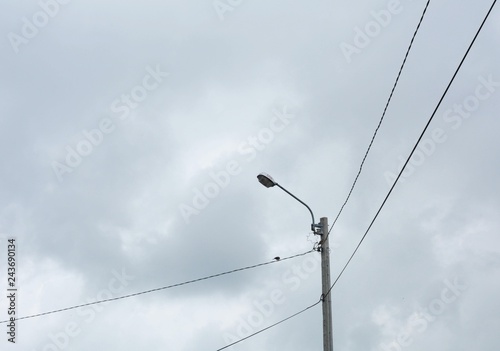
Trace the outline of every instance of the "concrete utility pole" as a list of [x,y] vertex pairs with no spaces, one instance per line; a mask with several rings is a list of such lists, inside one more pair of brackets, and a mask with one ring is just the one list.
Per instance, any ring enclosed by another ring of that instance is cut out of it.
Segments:
[[320,240],[322,279],[322,300],[323,322],[323,339],[324,351],[333,351],[332,311],[331,306],[331,294],[328,292],[331,286],[330,275],[330,254],[328,232],[328,219],[324,217],[320,219],[321,242]]
[[328,219],[325,217],[321,218],[319,224],[315,223],[314,215],[309,206],[279,184],[269,175],[265,173],[260,173],[257,177],[261,184],[268,188],[277,186],[301,203],[309,210],[312,218],[311,230],[316,234],[321,236],[319,248],[321,255],[322,281],[322,294],[321,298],[322,302],[323,324],[323,339],[324,351],[333,351],[332,313],[331,306],[331,296],[328,292],[330,288],[330,253],[328,237]]

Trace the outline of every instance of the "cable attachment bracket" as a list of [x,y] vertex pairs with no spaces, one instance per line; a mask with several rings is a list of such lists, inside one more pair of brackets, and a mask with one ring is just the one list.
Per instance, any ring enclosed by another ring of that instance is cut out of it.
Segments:
[[317,235],[323,235],[323,229],[321,224],[319,222],[318,224],[312,223],[311,225],[311,229],[314,234]]

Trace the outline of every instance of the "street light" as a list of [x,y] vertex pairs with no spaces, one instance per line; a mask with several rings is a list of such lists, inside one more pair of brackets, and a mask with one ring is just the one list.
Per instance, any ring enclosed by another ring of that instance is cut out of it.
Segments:
[[312,219],[311,230],[316,234],[321,235],[321,231],[316,231],[316,228],[321,228],[321,224],[316,224],[315,222],[314,215],[312,211],[308,205],[294,195],[284,188],[273,179],[269,174],[265,173],[260,173],[257,177],[260,183],[267,187],[268,188],[272,187],[277,186],[301,203],[308,209],[312,217]]
[[320,224],[315,224],[314,215],[310,207],[301,200],[280,185],[268,174],[264,173],[260,173],[257,177],[259,182],[268,188],[277,186],[301,203],[308,209],[312,217],[311,230],[322,237],[318,250],[321,252],[322,272],[322,299],[323,322],[323,339],[324,351],[333,351],[332,326],[331,299],[329,292],[330,288],[330,272],[328,230],[328,219],[324,217],[320,219]]
[[267,188],[275,186],[277,184],[271,176],[265,173],[260,173],[257,177],[260,183],[267,187]]

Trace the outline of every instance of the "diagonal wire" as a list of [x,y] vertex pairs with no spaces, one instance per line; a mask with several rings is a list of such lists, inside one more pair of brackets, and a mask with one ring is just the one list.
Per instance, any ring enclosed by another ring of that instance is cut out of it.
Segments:
[[328,291],[325,296],[329,294],[349,264],[364,240],[385,204],[392,192],[406,167],[432,121],[451,86],[459,72],[468,55],[495,5],[497,0],[494,1],[480,26],[468,48],[450,81],[422,132],[414,146],[406,161],[382,203],[371,222],[357,246],[347,262]]
[[252,334],[246,337],[236,341],[223,347],[216,350],[216,351],[220,351],[230,347],[243,341],[263,332],[276,326],[303,313],[319,304],[322,300],[320,300],[315,303],[294,314],[275,323]]
[[415,38],[418,32],[427,10],[431,0],[428,0],[416,29],[411,40],[403,61],[392,89],[387,102],[384,109],[381,117],[370,142],[365,154],[360,165],[360,167],[349,192],[345,200],[331,226],[325,239],[329,236],[332,229],[336,223],[343,210],[349,199],[354,189],[358,179],[361,173],[366,159],[368,155],[376,136],[385,116],[386,112],[391,101],[396,87],[399,81],[402,72],[406,62],[411,49]]
[[[99,304],[107,302],[119,300],[141,295],[172,288],[214,278],[221,276],[255,268],[289,260],[298,257],[306,255],[315,251],[310,249],[309,251],[280,259],[253,265],[232,270],[204,277],[175,284],[157,288],[139,292],[117,297],[81,304],[59,309],[36,314],[17,318],[14,320],[20,320],[33,318],[61,312],[75,309],[91,305]],[[9,320],[0,321],[0,324],[9,322]]]

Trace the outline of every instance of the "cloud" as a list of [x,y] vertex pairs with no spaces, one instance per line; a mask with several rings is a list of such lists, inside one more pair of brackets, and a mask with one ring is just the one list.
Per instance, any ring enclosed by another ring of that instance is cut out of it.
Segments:
[[[233,1],[222,22],[211,1],[163,2],[59,2],[59,12],[15,53],[7,34],[21,33],[25,16],[30,22],[46,2],[3,4],[0,16],[4,35],[0,90],[0,141],[2,169],[0,173],[0,234],[15,236],[19,242],[20,314],[24,315],[80,303],[107,293],[114,271],[126,270],[134,279],[117,294],[138,292],[311,250],[310,217],[305,208],[278,188],[266,189],[256,181],[256,174],[265,171],[311,207],[317,218],[327,216],[331,224],[342,205],[382,112],[425,2],[400,1],[402,10],[348,63],[340,48],[341,42],[354,43],[354,27],[362,29],[388,6],[388,1],[292,4],[285,1],[266,3]],[[410,317],[439,297],[445,280],[460,275],[470,288],[405,349],[409,350],[444,345],[445,349],[496,349],[495,283],[499,265],[498,240],[498,99],[473,100],[481,77],[498,81],[497,14],[494,10],[429,128],[443,130],[448,138],[434,147],[393,192],[362,246],[332,292],[335,347],[362,350],[390,342],[407,329]],[[311,272],[294,291],[294,267],[303,261],[298,259],[108,304],[89,322],[74,310],[20,322],[16,347],[41,351],[75,323],[82,332],[67,339],[67,349],[84,350],[95,344],[126,350],[141,348],[216,349],[224,346],[224,333],[233,333],[278,289],[285,299],[257,327],[271,325],[320,299],[320,271]],[[415,142],[491,3],[460,4],[448,1],[430,5],[381,128],[352,196],[332,232],[332,278],[340,272],[390,188],[384,173],[395,172]],[[322,348],[321,305],[238,345],[237,350]],[[241,168],[187,224],[179,210],[180,203],[191,206],[197,189],[201,191],[234,160]],[[60,182],[52,166],[54,161],[65,163],[69,148],[75,150],[87,140],[93,148]],[[170,74],[142,99],[148,67]],[[123,120],[112,106],[117,100],[124,107],[124,93],[140,101]],[[295,117],[280,131],[275,114],[288,106]],[[457,118],[456,105],[470,106],[471,116]],[[101,132],[101,121],[109,119],[115,128],[109,133]],[[8,272],[0,269],[1,282]]]

